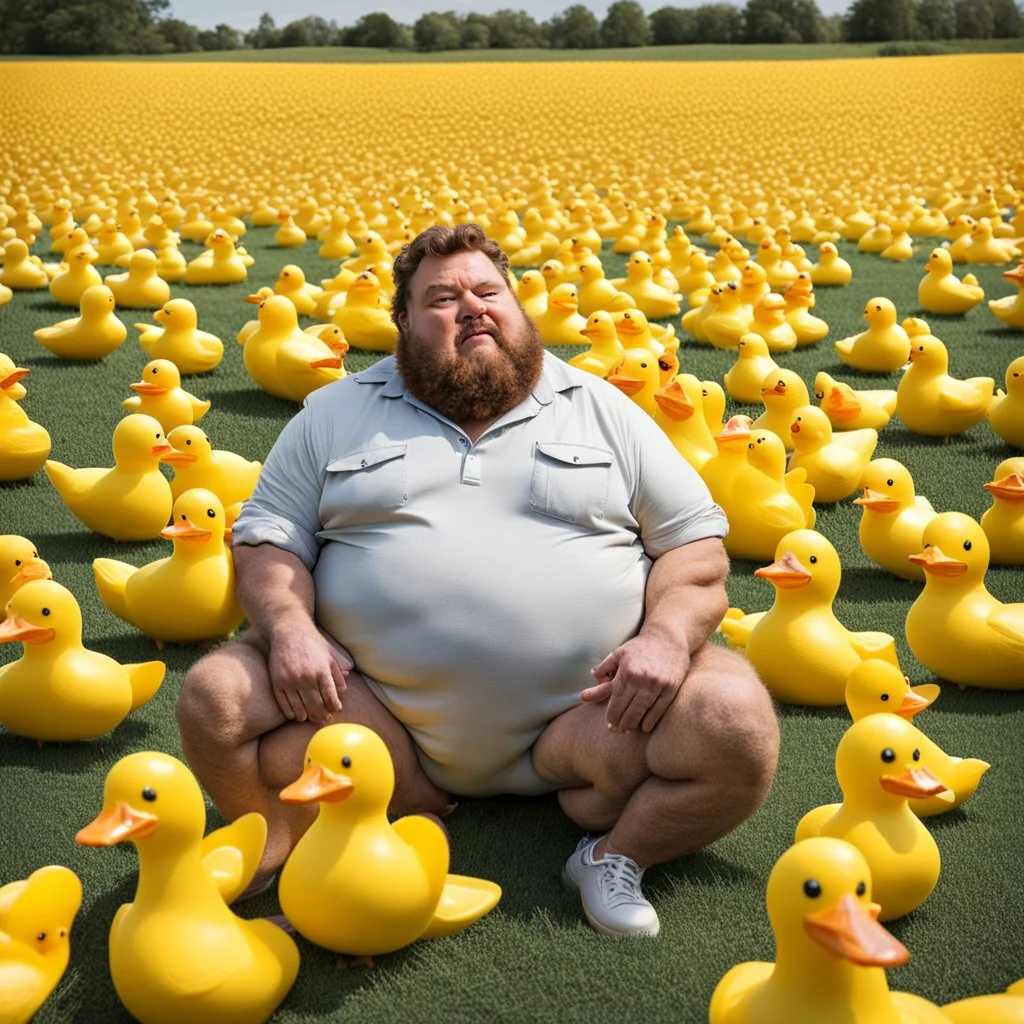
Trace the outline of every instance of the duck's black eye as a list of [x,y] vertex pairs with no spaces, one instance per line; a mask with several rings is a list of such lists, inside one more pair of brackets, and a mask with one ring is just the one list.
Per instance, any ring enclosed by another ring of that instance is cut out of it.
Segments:
[[213,518],[215,518],[216,514],[215,510],[211,509],[207,509],[207,513],[208,517]]
[[970,551],[972,547],[972,542],[969,540],[965,540],[963,544],[963,549],[966,551]]
[[158,371],[157,368],[153,368],[150,372],[154,375],[156,375]]
[[866,884],[864,881],[860,881],[856,888],[856,896],[863,896],[866,892]]
[[822,888],[820,882],[814,879],[808,879],[803,886],[803,890],[806,896],[813,899],[818,898],[822,892]]
[[889,698],[889,694],[887,693],[883,693],[880,698],[882,702],[888,702]]
[[346,755],[342,759],[341,763],[343,767],[348,768],[350,767],[352,762],[350,757]]
[[811,555],[813,556],[810,556],[809,560],[811,564],[816,564],[818,560],[817,556]]
[[886,483],[888,487],[889,486],[893,486],[894,484],[894,480],[892,479],[887,479]]
[[42,607],[42,615],[44,616],[48,616],[52,613],[51,612],[49,608],[44,607],[43,609]]
[[921,755],[919,749],[915,749],[912,754],[912,757],[915,762],[920,760]]
[[157,792],[151,787],[147,787],[143,789],[141,796],[146,802],[154,802],[157,798]]
[[876,311],[881,311],[881,307],[882,308],[880,305],[876,305]]
[[187,440],[186,441],[186,446],[190,446],[192,443],[191,439]]
[[16,567],[21,565],[22,563],[20,559],[16,559],[15,562]]
[[923,345],[919,345],[919,351],[923,351],[924,350],[924,346]]
[[896,758],[896,752],[890,748],[885,748],[881,753],[881,759],[886,763],[892,763]]
[[46,940],[47,934],[45,931],[42,931],[36,935],[37,941],[42,942]]

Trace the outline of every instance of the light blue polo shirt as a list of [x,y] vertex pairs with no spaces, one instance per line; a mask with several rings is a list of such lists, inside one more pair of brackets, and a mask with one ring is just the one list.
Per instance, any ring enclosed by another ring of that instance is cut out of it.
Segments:
[[645,586],[652,560],[682,544],[727,533],[727,522],[702,481],[649,416],[611,385],[546,353],[542,377],[531,394],[472,443],[462,429],[407,392],[392,357],[314,392],[282,432],[267,459],[256,490],[234,525],[234,544],[270,543],[296,554],[314,574],[317,622],[347,650],[373,690],[413,736],[425,773],[441,788],[462,795],[545,792],[555,788],[533,772],[529,750],[547,723],[580,702],[579,692],[593,683],[589,670],[639,629],[643,619]]

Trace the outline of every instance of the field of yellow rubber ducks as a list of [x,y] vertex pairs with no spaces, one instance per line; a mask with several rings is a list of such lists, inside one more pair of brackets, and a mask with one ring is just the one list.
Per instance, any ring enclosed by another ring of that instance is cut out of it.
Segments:
[[[558,898],[486,845],[487,823],[467,810],[471,855],[449,865],[443,834],[410,818],[388,826],[376,793],[354,822],[325,813],[281,881],[281,903],[302,937],[230,912],[262,848],[261,818],[251,814],[204,837],[204,797],[182,762],[172,711],[178,682],[193,660],[240,626],[229,531],[277,434],[305,396],[394,350],[391,264],[400,248],[431,223],[480,222],[511,258],[510,282],[553,352],[620,389],[660,423],[730,516],[731,604],[720,639],[747,653],[781,706],[783,757],[770,803],[747,826],[668,876],[659,900],[666,926],[648,979],[579,994],[578,1014],[715,1021],[1024,1021],[1024,994],[1000,994],[1024,974],[1024,934],[1012,909],[1024,899],[1018,870],[1024,671],[1024,135],[1012,101],[1024,85],[1024,64],[1013,54],[817,62],[291,65],[74,62],[0,62],[0,663],[0,943],[0,1021],[117,1020],[121,1002],[140,1021],[292,1020],[408,1019],[417,995],[333,975],[327,1002],[305,979],[332,963],[322,947],[367,956],[454,932],[501,900],[527,917]],[[431,955],[448,977],[485,977],[494,1003],[477,1002],[475,1019],[517,999],[524,1020],[537,993],[494,965],[523,961],[542,992],[584,954],[602,963],[615,952],[589,936],[563,943],[573,915],[509,937],[483,926]],[[331,873],[330,834],[360,828],[408,870],[351,860],[331,911],[300,861]],[[317,782],[297,780],[281,798],[315,804],[338,750],[375,741],[355,732],[314,739]],[[411,903],[393,923],[357,879],[397,870]],[[139,890],[132,904],[134,862],[119,864],[115,886],[86,847],[129,839],[139,850]],[[701,958],[671,946],[696,920],[721,940]],[[193,945],[191,930],[216,927],[219,938]],[[250,905],[272,914],[277,901],[265,894]],[[454,1002],[437,1013],[471,1020]]]

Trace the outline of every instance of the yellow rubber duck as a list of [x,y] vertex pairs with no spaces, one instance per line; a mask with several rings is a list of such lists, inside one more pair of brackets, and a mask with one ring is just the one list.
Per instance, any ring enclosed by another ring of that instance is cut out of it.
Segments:
[[897,321],[896,307],[888,298],[877,297],[869,300],[865,307],[864,316],[869,326],[864,332],[835,342],[835,351],[841,360],[855,369],[873,373],[891,373],[901,368],[908,360],[911,342],[908,334]]
[[806,385],[796,372],[784,368],[767,374],[762,382],[760,398],[766,410],[753,422],[754,430],[769,430],[779,437],[787,451],[793,449],[793,440],[789,430],[797,410],[809,404],[809,395]]
[[79,305],[80,316],[63,320],[50,326],[37,329],[33,334],[42,346],[62,358],[89,361],[104,358],[121,345],[127,334],[127,328],[115,314],[116,304],[115,297],[110,288],[103,284],[98,284],[89,288],[82,294]]
[[318,295],[322,294],[323,288],[307,283],[303,269],[295,264],[288,264],[282,268],[274,285],[274,292],[287,298],[294,304],[299,315],[311,316],[316,308]]
[[103,654],[86,649],[82,643],[82,614],[73,593],[51,579],[34,579],[24,584],[6,605],[6,618],[0,624],[0,642],[21,642],[25,648],[22,658],[0,668],[0,722],[12,732],[39,741],[72,741],[100,736],[114,729],[127,714],[149,701],[164,679],[165,665],[159,661],[124,666]]
[[[579,263],[580,282],[578,288],[578,298],[579,312],[586,317],[599,310],[614,311],[621,311],[635,306],[632,296],[621,290],[606,278],[603,266],[598,256],[588,256]],[[526,305],[522,292],[523,283],[521,280],[519,298],[525,309]]]
[[[249,337],[260,327],[258,316],[246,322],[236,334],[236,339],[239,344],[244,346]],[[256,293],[245,296],[243,301],[259,306],[264,300],[275,294],[270,286],[262,286]]]
[[[939,695],[940,687],[936,684],[911,685],[899,669],[882,659],[867,659],[854,668],[846,682],[846,703],[854,722],[876,713],[891,713],[910,721],[918,712],[931,705]],[[976,791],[982,776],[991,766],[988,762],[974,758],[962,758],[946,754],[939,746],[922,733],[919,748],[921,755],[920,764],[929,770],[947,786],[947,790],[934,796],[909,799],[910,809],[921,818],[944,813],[961,805]]]
[[70,930],[82,902],[82,887],[77,875],[66,867],[51,865],[36,870],[27,879],[11,882],[0,887],[0,1019],[6,1024],[27,1024],[57,985],[66,970],[70,956]]
[[374,231],[366,231],[361,237],[357,237],[358,249],[357,255],[343,262],[342,267],[358,274],[373,267],[390,267],[393,261],[386,244],[380,234]]
[[715,282],[698,303],[694,303],[690,309],[684,314],[680,321],[682,329],[693,337],[696,341],[706,344],[710,344],[704,329],[704,322],[718,312],[727,285]]
[[187,269],[186,260],[174,242],[168,242],[157,248],[157,274],[165,281],[169,283],[175,283],[183,280]]
[[724,388],[716,380],[701,380],[704,417],[714,437],[725,429],[724,415],[726,410],[726,396]]
[[0,535],[0,610],[4,609],[17,590],[32,579],[48,579],[53,577],[49,567],[39,556],[35,544],[30,540],[19,535]]
[[950,437],[963,433],[985,419],[993,402],[994,378],[982,377],[960,380],[948,375],[948,353],[945,345],[931,334],[919,334],[913,337],[909,355],[910,365],[898,384],[896,414],[909,431],[926,436]]
[[303,333],[313,336],[325,344],[331,352],[342,360],[342,364],[339,369],[339,380],[348,375],[343,361],[350,348],[340,327],[331,323],[313,325],[304,329]]
[[134,413],[115,425],[112,440],[115,467],[74,469],[52,459],[44,462],[48,477],[72,513],[91,530],[117,540],[150,540],[156,538],[169,520],[172,507],[170,486],[158,467],[159,459],[170,450],[159,422],[149,416]]
[[170,287],[157,273],[157,255],[148,249],[139,249],[132,253],[126,273],[106,275],[103,282],[113,292],[118,308],[158,309],[170,299]]
[[899,220],[894,223],[892,229],[892,240],[880,251],[879,256],[883,259],[898,261],[906,261],[912,258],[915,252],[906,221]]
[[603,378],[608,376],[622,360],[624,349],[618,338],[614,321],[610,313],[604,310],[597,310],[589,316],[586,327],[581,330],[580,334],[589,341],[591,347],[568,361],[570,365]]
[[534,321],[547,309],[548,295],[545,280],[538,270],[526,270],[518,282],[517,295],[519,301],[527,315]]
[[30,372],[29,368],[19,367],[6,354],[0,353],[0,481],[27,479],[40,469],[50,454],[51,440],[46,429],[31,419],[17,403],[26,396],[27,392],[21,382]]
[[766,238],[759,243],[756,262],[765,269],[768,282],[771,288],[780,292],[790,285],[797,276],[798,270],[791,261],[783,259],[781,247],[772,239]]
[[962,282],[952,273],[952,259],[947,249],[939,247],[932,250],[925,265],[925,275],[918,285],[918,302],[920,307],[928,312],[944,315],[955,315],[964,314],[979,304],[984,298],[984,291],[972,274],[966,275]]
[[767,344],[759,334],[747,333],[739,338],[737,347],[738,351],[737,360],[724,376],[725,387],[731,398],[737,402],[753,404],[761,401],[763,381],[770,375],[776,376],[780,368],[769,353]]
[[642,249],[632,253],[626,264],[626,278],[620,281],[616,279],[613,284],[632,298],[634,307],[639,309],[650,319],[663,319],[680,313],[679,299],[683,296],[671,293],[654,282],[654,265],[651,256]]
[[855,492],[877,446],[878,433],[870,428],[833,434],[832,427],[827,415],[817,406],[805,405],[796,410],[790,429],[794,450],[789,462],[789,470],[804,468],[807,473],[807,482],[815,488],[815,503],[832,503],[841,501]]
[[115,265],[119,257],[128,256],[135,250],[129,238],[120,229],[115,219],[109,219],[104,221],[97,236],[96,247],[99,263],[103,265]]
[[926,497],[916,494],[914,482],[909,470],[901,463],[891,458],[879,458],[869,463],[861,480],[862,495],[854,500],[854,504],[862,507],[863,511],[859,526],[859,540],[862,549],[869,559],[887,571],[905,579],[923,581],[925,577],[922,567],[909,559],[921,550],[924,529],[937,514]]
[[908,611],[905,627],[908,642],[917,659],[931,672],[962,687],[973,685],[985,688],[1014,690],[1024,688],[1024,603],[1004,604],[989,593],[983,580],[989,564],[990,552],[987,536],[978,523],[960,512],[945,512],[927,524],[923,534],[923,550],[910,558],[925,569],[925,588]]
[[[737,414],[717,431],[709,424],[716,448],[714,455],[702,465],[699,471],[715,502],[721,505],[732,491],[738,475],[745,466],[752,421],[749,416]],[[706,404],[707,400],[702,381],[702,398]]]
[[991,563],[999,565],[1024,565],[1024,455],[1004,460],[995,470],[993,481],[984,484],[984,489],[992,495],[993,504],[981,517],[980,524],[989,541]]
[[862,852],[870,868],[876,901],[881,905],[879,919],[886,921],[906,915],[923,903],[937,884],[942,864],[935,840],[909,807],[908,800],[935,796],[949,788],[922,764],[922,733],[909,722],[894,714],[873,714],[854,723],[841,739],[836,752],[836,774],[844,797],[842,804],[822,806],[807,813],[796,827],[795,842],[819,835],[848,840]]
[[675,376],[671,383],[655,392],[654,397],[657,408],[655,418],[677,450],[698,473],[705,463],[717,454],[717,446],[703,414],[703,399],[701,382],[695,375],[683,373]]
[[190,425],[203,417],[212,405],[209,400],[200,400],[181,387],[180,371],[174,363],[167,359],[154,359],[147,363],[142,372],[140,381],[128,385],[137,394],[121,402],[123,407],[133,412],[150,416],[158,421],[166,433],[180,425]]
[[302,403],[309,392],[341,378],[342,358],[317,338],[300,330],[294,305],[284,296],[273,295],[261,302],[259,309],[259,328],[246,339],[243,357],[245,368],[256,383],[271,395]]
[[608,375],[605,379],[616,387],[652,417],[656,417],[658,412],[655,396],[661,386],[658,360],[649,348],[642,347],[625,349],[621,360],[612,373]]
[[221,500],[211,491],[201,487],[184,491],[174,504],[172,525],[161,530],[161,536],[174,544],[173,554],[141,568],[109,558],[95,558],[93,568],[100,597],[109,610],[158,642],[190,643],[219,638],[231,634],[242,623],[244,616],[235,593],[233,562],[229,546],[225,544],[226,516]]
[[1011,240],[996,238],[990,220],[983,217],[970,229],[970,243],[959,254],[963,263],[999,264],[1006,263],[1021,256],[1020,248]]
[[560,283],[575,283],[566,272],[566,266],[557,258],[552,258],[543,263],[539,271],[544,280],[548,293],[552,292]]
[[399,330],[392,320],[387,302],[382,293],[381,281],[372,270],[360,271],[347,290],[345,303],[338,307],[331,321],[341,328],[350,344],[366,350],[393,353]]
[[943,1005],[941,1009],[945,1019],[950,1024],[1024,1024],[1024,993],[1014,993],[1012,985],[1008,992],[971,997],[952,1003]]
[[587,320],[578,313],[578,300],[576,286],[568,283],[558,284],[549,294],[547,309],[534,322],[542,339],[546,345],[559,344],[579,345],[585,341],[580,332],[587,326]]
[[774,563],[756,570],[754,576],[768,580],[776,588],[773,606],[757,620],[745,623],[735,613],[722,623],[722,632],[731,645],[744,648],[747,657],[773,695],[784,703],[824,706],[843,706],[847,680],[852,670],[865,658],[883,658],[898,667],[894,638],[882,632],[851,632],[834,615],[833,605],[841,583],[841,564],[836,550],[824,536],[812,529],[799,529],[783,536],[774,549]]
[[813,285],[809,271],[801,271],[791,285],[787,287],[783,295],[785,303],[785,315],[786,321],[796,334],[796,344],[799,349],[818,343],[828,335],[829,327],[826,321],[809,313],[816,303],[813,291]]
[[841,287],[849,284],[853,277],[852,266],[839,255],[836,245],[832,242],[826,241],[819,246],[819,262],[813,265],[810,272],[812,283],[818,287]]
[[279,225],[274,235],[274,244],[279,247],[286,248],[295,248],[304,245],[307,239],[306,233],[297,225],[291,213],[286,207],[279,211],[277,218]]
[[13,298],[13,290],[0,283],[0,307],[5,305]]
[[308,744],[303,775],[280,793],[283,801],[300,805],[319,803],[319,815],[292,851],[280,875],[279,896],[283,913],[303,936],[320,946],[350,955],[373,956],[398,950],[418,939],[453,935],[488,912],[500,900],[501,888],[485,880],[448,874],[449,854],[445,832],[430,819],[414,814],[389,823],[386,813],[394,788],[393,764],[383,741],[373,731],[355,724],[336,724],[320,729]]
[[688,296],[688,303],[691,307],[701,303],[693,301],[696,294],[705,294],[710,287],[716,283],[713,275],[709,269],[709,261],[706,253],[702,249],[691,247],[687,259],[687,265],[683,273],[675,273],[679,286],[679,291],[683,294]]
[[707,340],[716,349],[735,349],[739,347],[740,339],[752,332],[752,315],[748,315],[740,295],[740,289],[737,281],[716,285],[712,291],[717,297],[717,302],[713,304],[709,302],[698,311],[703,314],[691,321],[695,330],[691,331],[698,340]]
[[947,1024],[947,1018],[933,1004],[911,994],[889,991],[885,969],[906,963],[911,954],[877,920],[878,904],[873,902],[872,872],[864,855],[853,844],[837,838],[817,837],[797,842],[779,858],[769,877],[766,896],[768,913],[776,940],[776,963],[752,962],[735,965],[718,983],[711,998],[709,1024],[881,1024]]
[[888,423],[896,409],[897,393],[895,389],[865,390],[856,390],[848,384],[833,378],[824,371],[820,371],[815,377],[815,395],[820,407],[829,418],[834,430],[846,431],[870,428],[879,431]]
[[210,231],[205,238],[206,249],[198,256],[188,262],[183,279],[188,284],[228,284],[239,283],[247,279],[247,266],[246,259],[237,248],[230,234],[221,228]]
[[768,292],[754,306],[749,330],[763,337],[771,353],[790,351],[797,346],[797,334],[786,318],[786,302],[782,296],[774,292]]
[[259,1024],[269,1018],[293,985],[299,966],[299,953],[293,940],[281,929],[265,920],[242,920],[226,905],[244,889],[257,866],[266,840],[266,823],[259,814],[248,814],[203,838],[206,814],[202,790],[183,763],[161,752],[139,752],[120,759],[107,774],[102,812],[76,835],[76,843],[92,847],[107,847],[128,840],[135,845],[139,860],[138,884],[133,903],[123,904],[114,916],[109,935],[109,963],[115,990],[130,1014],[144,1024]]
[[750,317],[752,317],[754,308],[760,300],[770,293],[771,288],[768,282],[766,272],[762,266],[754,261],[748,261],[744,266],[740,283],[740,296],[742,304],[748,308]]
[[262,469],[262,462],[247,460],[230,451],[214,449],[207,436],[200,428],[192,425],[183,425],[169,432],[166,438],[173,449],[161,457],[161,461],[171,464],[175,472],[170,486],[173,498],[177,501],[185,491],[195,488],[204,488],[214,493],[224,506],[228,524],[232,524],[240,512],[242,503],[250,497],[255,487]]
[[[1018,290],[1015,294],[995,300],[990,300],[988,305],[993,314],[1011,329],[1024,330],[1024,261],[1012,270],[1005,272],[1002,276],[1015,284]],[[4,278],[0,274],[0,282]]]
[[991,403],[988,415],[990,426],[1006,443],[1018,448],[1024,448],[1024,355],[1012,360],[1006,371],[1005,378],[1006,391],[997,391],[996,399]]
[[67,252],[61,271],[49,282],[50,293],[55,303],[68,306],[78,306],[84,292],[90,287],[102,285],[102,278],[93,266],[98,260],[98,252],[87,242]]
[[321,243],[318,254],[321,258],[342,260],[351,255],[355,250],[356,246],[348,231],[350,219],[347,213],[343,207],[338,207],[332,212],[331,219],[318,233],[318,239]]
[[20,238],[15,238],[8,241],[3,249],[3,268],[0,272],[0,283],[13,290],[36,290],[48,287],[50,279],[40,262],[30,257],[28,245]]
[[176,366],[180,374],[194,375],[212,371],[219,365],[223,357],[223,344],[219,338],[197,328],[198,318],[195,306],[188,300],[179,298],[171,300],[153,314],[159,326],[143,323],[135,323],[135,328],[140,332],[139,343],[150,359],[168,360]]

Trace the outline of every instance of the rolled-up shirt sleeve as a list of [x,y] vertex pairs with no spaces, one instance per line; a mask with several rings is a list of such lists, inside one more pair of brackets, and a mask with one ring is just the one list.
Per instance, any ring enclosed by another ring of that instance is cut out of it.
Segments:
[[325,473],[325,458],[321,449],[325,438],[314,429],[314,413],[306,406],[287,424],[270,451],[253,494],[245,503],[232,531],[232,545],[255,545],[267,543],[296,555],[312,571],[319,557],[320,543],[316,533],[320,530],[319,509]]
[[724,512],[713,500],[703,479],[677,451],[668,437],[649,416],[645,415],[634,424],[636,472],[632,505],[633,514],[641,528],[641,536],[646,554],[655,559],[673,549],[692,542],[710,537],[724,537],[728,531],[728,522]]

